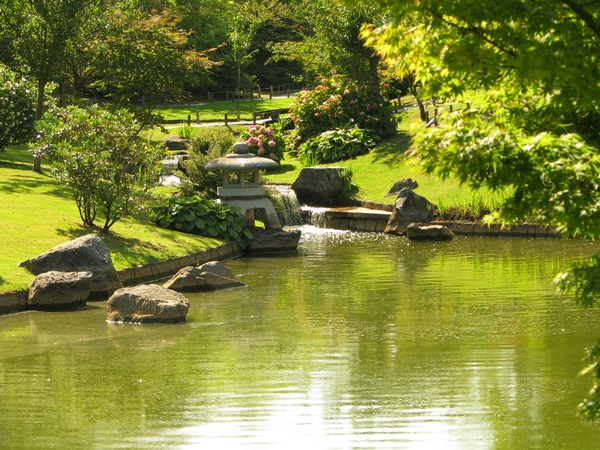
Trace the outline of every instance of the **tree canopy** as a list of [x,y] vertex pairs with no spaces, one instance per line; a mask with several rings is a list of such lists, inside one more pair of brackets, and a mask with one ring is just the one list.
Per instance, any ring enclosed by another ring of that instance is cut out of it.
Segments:
[[[477,188],[484,186],[509,193],[501,210],[493,219],[505,222],[532,220],[557,227],[566,235],[592,239],[600,238],[600,109],[600,84],[598,60],[600,53],[600,2],[534,0],[479,1],[437,0],[392,1],[376,0],[380,5],[391,7],[393,21],[378,29],[365,34],[378,51],[402,75],[412,73],[428,96],[456,102],[469,102],[470,108],[439,110],[438,127],[422,128],[415,136],[414,149],[426,170],[445,177],[456,176],[469,187]],[[600,294],[600,285],[597,281],[600,268],[598,257],[582,265],[576,266],[558,277],[560,289],[575,292],[580,303],[592,307]],[[596,383],[590,397],[581,406],[581,413],[590,420],[600,417],[599,381],[600,371],[596,358],[600,350],[598,346],[589,352]]]

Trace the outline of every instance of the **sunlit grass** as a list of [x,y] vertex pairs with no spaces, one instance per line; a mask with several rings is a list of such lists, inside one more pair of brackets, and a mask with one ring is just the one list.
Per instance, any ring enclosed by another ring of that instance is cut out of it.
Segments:
[[[48,167],[43,166],[44,173],[39,174],[32,171],[32,157],[25,147],[13,147],[0,154],[0,222],[2,226],[2,238],[0,242],[0,292],[25,289],[35,277],[24,269],[16,267],[18,263],[74,238],[96,231],[82,226],[78,211],[69,189],[58,184],[49,173]],[[179,233],[163,229],[141,220],[127,219],[116,223],[110,233],[103,238],[110,250],[115,266],[119,269],[185,255],[219,245],[221,241],[209,238]]]
[[[196,121],[196,113],[200,114],[198,117],[201,122],[214,121],[223,121],[226,113],[229,121],[235,121],[237,117],[237,101],[227,101],[194,105],[175,105],[161,106],[157,108],[157,112],[166,120],[172,121],[177,120],[187,124],[189,114],[192,122]],[[294,97],[257,100],[244,100],[240,101],[240,118],[244,120],[253,120],[252,112],[289,108],[294,100]]]

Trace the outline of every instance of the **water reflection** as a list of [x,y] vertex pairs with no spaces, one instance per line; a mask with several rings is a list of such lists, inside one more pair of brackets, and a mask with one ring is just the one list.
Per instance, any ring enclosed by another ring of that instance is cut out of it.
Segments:
[[567,299],[556,299],[550,280],[567,262],[590,255],[597,245],[573,241],[489,239],[463,239],[441,244],[414,244],[396,236],[319,231],[305,232],[298,254],[239,259],[226,263],[248,288],[192,295],[188,324],[177,326],[126,326],[105,323],[104,304],[74,313],[28,313],[0,318],[0,424],[1,448],[185,448],[304,449],[385,448],[430,449],[595,448],[600,430],[575,418],[575,407],[589,389],[589,380],[576,378],[584,348],[595,341],[599,327],[595,312],[578,309]]

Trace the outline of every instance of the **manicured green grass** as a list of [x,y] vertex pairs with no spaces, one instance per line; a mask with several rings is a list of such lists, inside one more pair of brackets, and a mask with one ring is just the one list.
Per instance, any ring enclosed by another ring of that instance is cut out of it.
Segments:
[[[219,102],[195,105],[175,105],[161,106],[157,108],[157,112],[166,120],[179,120],[183,123],[187,123],[188,115],[192,116],[190,121],[195,122],[196,118],[196,112],[199,112],[199,118],[201,122],[212,121],[224,121],[224,115],[228,114],[228,121],[235,121],[237,117],[237,101],[224,102]],[[283,98],[278,98],[258,100],[240,100],[240,118],[243,120],[252,120],[252,112],[278,109],[289,108],[294,100],[293,96],[289,98],[285,97]]]
[[[0,292],[25,289],[35,277],[25,269],[16,267],[18,263],[71,239],[96,231],[82,226],[76,206],[68,189],[56,183],[44,166],[44,174],[32,172],[32,157],[24,147],[13,147],[0,154],[0,222],[2,226],[2,238],[0,242]],[[163,229],[143,221],[128,219],[115,224],[110,233],[103,238],[110,250],[115,266],[119,269],[185,255],[219,245],[222,241],[209,238],[179,233]]]

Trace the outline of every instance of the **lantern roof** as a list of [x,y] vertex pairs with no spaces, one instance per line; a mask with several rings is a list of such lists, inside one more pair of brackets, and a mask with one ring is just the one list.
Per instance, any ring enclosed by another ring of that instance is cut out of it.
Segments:
[[279,166],[276,162],[268,158],[256,156],[256,155],[249,153],[248,145],[244,142],[234,144],[233,149],[234,153],[228,154],[224,157],[214,159],[206,163],[204,167],[210,170],[216,170],[220,169],[225,170],[264,169]]

